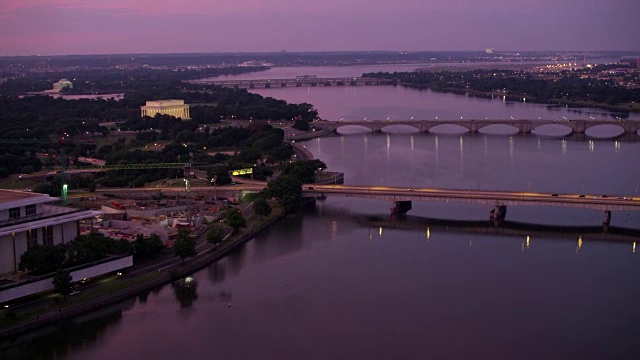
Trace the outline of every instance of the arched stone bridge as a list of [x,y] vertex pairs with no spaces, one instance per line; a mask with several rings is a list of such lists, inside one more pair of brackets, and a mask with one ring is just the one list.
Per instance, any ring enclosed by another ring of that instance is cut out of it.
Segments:
[[351,125],[361,126],[369,129],[374,132],[380,132],[384,128],[394,125],[405,125],[413,127],[422,132],[428,132],[433,128],[440,125],[456,125],[466,128],[469,132],[474,133],[485,127],[492,125],[508,125],[516,128],[521,133],[529,133],[539,127],[547,125],[559,125],[564,126],[579,134],[583,133],[590,128],[601,125],[612,125],[617,126],[623,129],[625,133],[633,133],[637,134],[640,129],[640,122],[627,120],[505,120],[477,120],[473,119],[447,120],[414,120],[392,121],[379,120],[367,121],[317,121],[312,125],[319,128],[336,130],[340,127]]

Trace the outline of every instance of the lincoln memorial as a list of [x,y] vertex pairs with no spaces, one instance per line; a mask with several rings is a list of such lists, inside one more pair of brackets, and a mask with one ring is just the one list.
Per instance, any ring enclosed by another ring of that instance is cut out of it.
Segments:
[[184,100],[172,99],[168,99],[166,100],[146,101],[146,106],[141,106],[141,115],[142,117],[146,116],[153,117],[157,114],[161,114],[168,115],[183,119],[183,120],[190,119],[189,109],[189,105],[184,103]]

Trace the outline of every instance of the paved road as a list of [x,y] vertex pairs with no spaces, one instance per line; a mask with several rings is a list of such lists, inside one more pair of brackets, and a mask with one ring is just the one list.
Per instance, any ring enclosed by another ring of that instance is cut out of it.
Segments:
[[468,190],[422,188],[402,188],[377,186],[371,187],[340,185],[313,185],[303,188],[303,196],[315,196],[324,195],[349,196],[395,201],[410,201],[415,200],[438,201],[453,201],[494,205],[527,205],[575,207],[609,211],[614,210],[640,210],[640,197],[621,196],[568,194],[558,194],[527,192]]

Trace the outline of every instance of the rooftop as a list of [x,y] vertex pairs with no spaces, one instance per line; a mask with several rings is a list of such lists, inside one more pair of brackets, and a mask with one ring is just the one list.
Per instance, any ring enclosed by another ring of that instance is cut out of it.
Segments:
[[90,218],[102,214],[102,211],[90,210],[85,210],[49,205],[43,205],[43,213],[23,217],[16,219],[7,220],[0,222],[0,236],[16,232],[20,232],[35,228],[59,224]]
[[0,189],[0,209],[6,209],[16,207],[23,206],[40,203],[49,202],[57,200],[57,199],[45,194],[36,193],[20,191],[8,190]]
[[146,101],[146,106],[149,107],[154,107],[173,106],[181,106],[185,105],[184,100],[178,99],[167,99],[163,100]]

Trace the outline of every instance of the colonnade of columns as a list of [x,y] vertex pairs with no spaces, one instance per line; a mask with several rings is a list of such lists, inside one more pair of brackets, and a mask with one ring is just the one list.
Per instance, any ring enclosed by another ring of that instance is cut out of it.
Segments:
[[186,105],[182,107],[158,108],[141,107],[141,115],[142,117],[146,116],[153,117],[157,114],[163,114],[173,116],[177,118],[190,119],[189,105]]

